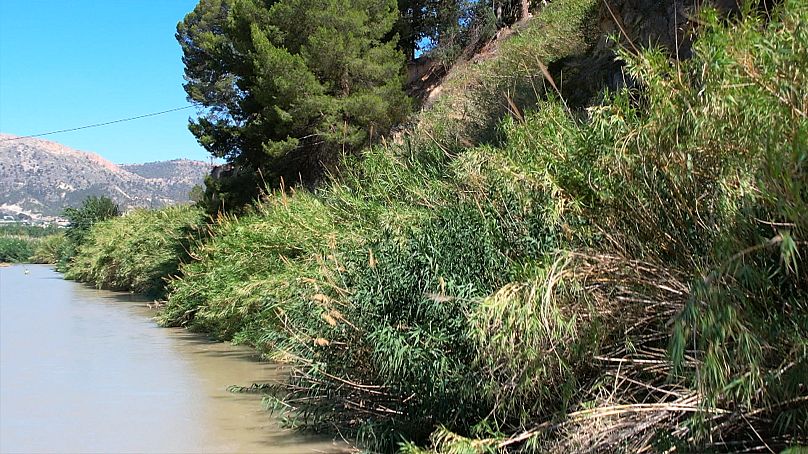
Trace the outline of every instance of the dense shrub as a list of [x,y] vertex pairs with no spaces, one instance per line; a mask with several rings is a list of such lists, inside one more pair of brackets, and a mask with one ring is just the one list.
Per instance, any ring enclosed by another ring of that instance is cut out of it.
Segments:
[[[517,171],[513,179],[523,179],[553,194],[547,212],[555,211],[562,226],[577,226],[563,245],[564,267],[539,273],[538,280],[507,285],[473,311],[471,333],[479,346],[478,360],[493,407],[483,427],[495,428],[486,439],[474,440],[443,429],[433,439],[438,450],[489,449],[506,446],[563,451],[591,448],[636,450],[677,446],[681,449],[753,449],[763,440],[772,447],[806,439],[806,405],[808,276],[800,250],[806,231],[806,142],[808,135],[806,84],[808,10],[800,2],[786,2],[770,23],[747,11],[744,20],[728,30],[714,13],[703,16],[706,28],[689,62],[671,62],[658,50],[623,57],[642,89],[612,94],[604,104],[591,108],[584,122],[553,101],[541,104],[539,111],[506,127],[505,157]],[[514,436],[501,436],[503,427]]]
[[57,264],[65,254],[64,250],[67,246],[67,239],[64,233],[57,233],[43,237],[38,243],[31,257],[32,262],[43,264]]
[[[674,63],[659,50],[620,55],[637,86],[603,96],[602,103],[576,113],[559,98],[536,96],[535,109],[500,122],[498,146],[463,147],[458,127],[488,128],[496,110],[484,110],[487,119],[449,117],[441,124],[442,105],[423,118],[420,129],[393,145],[373,147],[347,165],[350,170],[318,192],[284,191],[268,195],[243,217],[221,217],[193,244],[169,290],[162,321],[254,345],[268,355],[291,364],[292,376],[267,399],[296,425],[344,430],[368,449],[418,451],[425,447],[444,452],[550,451],[755,450],[764,445],[773,450],[807,439],[808,401],[808,265],[804,249],[808,226],[808,72],[808,7],[793,0],[763,19],[748,9],[732,20],[705,12],[692,60]],[[113,220],[93,230],[84,268],[100,276],[134,274],[112,255]],[[544,21],[578,18],[558,25],[577,29],[590,15],[592,2],[560,1],[548,5]],[[503,56],[528,55],[549,37],[524,33]]]
[[[505,122],[503,147],[472,150],[446,161],[418,144],[371,155],[348,190],[323,196],[343,213],[361,213],[378,228],[364,228],[366,253],[345,248],[343,262],[321,275],[339,275],[345,290],[329,293],[321,330],[293,353],[305,358],[285,400],[305,414],[357,429],[362,441],[386,448],[398,435],[422,441],[427,428],[443,427],[432,439],[438,449],[459,452],[504,446],[565,451],[588,446],[637,450],[652,446],[699,450],[724,438],[749,449],[761,441],[780,446],[805,437],[806,307],[808,284],[801,247],[806,227],[806,51],[805,5],[786,3],[779,19],[765,24],[750,11],[730,30],[709,13],[692,61],[673,63],[658,50],[622,57],[641,88],[608,95],[604,103],[589,109],[584,119],[554,100],[539,103],[537,112]],[[453,239],[450,219],[457,219],[470,233]],[[287,328],[291,332],[315,322],[301,318]],[[481,224],[467,215],[471,206],[487,220]],[[369,210],[368,198],[382,208]],[[452,274],[467,267],[475,272]]]
[[209,236],[196,243],[191,254],[193,259],[181,267],[182,279],[171,281],[166,307],[161,317],[164,325],[185,326],[226,339],[236,338],[260,346],[265,344],[266,331],[278,332],[278,315],[290,302],[304,298],[299,289],[317,266],[315,255],[323,253],[336,238],[337,228],[328,212],[317,199],[304,193],[292,196],[282,193],[267,198],[255,207],[254,213],[240,218],[226,217],[220,218],[210,227]]
[[84,238],[92,226],[98,222],[111,218],[116,217],[120,215],[120,208],[113,200],[107,197],[88,196],[82,203],[81,207],[69,207],[64,211],[63,215],[70,222],[66,231],[66,235],[76,247],[83,242]]
[[106,197],[87,196],[79,207],[69,207],[64,210],[63,216],[68,219],[69,223],[64,233],[66,240],[62,246],[60,255],[57,265],[57,269],[64,272],[68,269],[91,228],[97,223],[107,219],[116,217],[120,215],[119,206],[111,199]]
[[0,263],[6,262],[27,262],[33,260],[38,263],[32,256],[36,250],[40,247],[45,237],[56,234],[59,230],[56,226],[39,226],[20,224],[7,224],[5,225],[0,225]]
[[18,237],[0,236],[0,263],[8,263],[27,262],[33,253],[36,246],[37,240],[25,237]]
[[166,278],[176,274],[180,263],[188,258],[189,245],[204,225],[204,217],[199,209],[187,206],[179,206],[156,210],[136,210],[131,213],[96,223],[88,230],[75,258],[70,264],[65,277],[93,284],[101,288],[132,291],[158,296],[163,293]]
[[17,223],[0,225],[0,236],[23,236],[33,238],[40,238],[58,233],[61,229],[56,226],[48,226],[28,225]]

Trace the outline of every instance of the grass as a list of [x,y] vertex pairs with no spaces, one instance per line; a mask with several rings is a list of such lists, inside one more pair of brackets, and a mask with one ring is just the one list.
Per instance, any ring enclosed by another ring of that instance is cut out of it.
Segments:
[[33,260],[38,263],[34,257],[35,252],[48,237],[57,234],[59,228],[53,227],[30,226],[21,224],[0,225],[0,263],[22,263],[29,262]]
[[36,247],[38,239],[28,237],[14,236],[4,236],[0,238],[0,263],[15,263],[28,262]]
[[257,346],[268,343],[264,338],[277,322],[276,312],[282,311],[288,300],[300,298],[299,288],[318,265],[312,255],[325,252],[337,236],[338,229],[329,213],[317,199],[305,193],[290,195],[281,192],[256,205],[254,213],[239,218],[231,217],[218,218],[209,228],[208,234],[197,242],[191,253],[193,259],[180,268],[183,278],[171,281],[166,307],[161,318],[163,325],[184,326],[226,339],[237,338]]
[[[520,115],[523,110],[533,108],[549,92],[555,91],[547,82],[545,74],[549,67],[562,67],[564,61],[587,53],[597,41],[596,24],[599,2],[592,0],[566,0],[547,4],[537,17],[518,28],[513,36],[497,44],[489,58],[461,62],[451,70],[428,107],[416,116],[414,132],[410,139],[417,143],[435,146],[448,153],[461,153],[470,146],[486,143],[499,143],[502,139],[498,125],[501,118],[513,114]],[[582,90],[570,87],[580,97],[586,98]],[[597,92],[589,91],[591,97]]]
[[[543,66],[586,48],[593,3],[577,0],[551,2],[529,30],[500,47],[498,58],[449,80],[444,97],[398,143],[372,147],[319,191],[281,190],[267,195],[242,217],[222,216],[188,239],[200,220],[192,209],[131,215],[96,225],[73,265],[84,279],[121,288],[136,288],[131,282],[158,282],[170,275],[162,321],[254,346],[292,369],[289,380],[275,387],[266,402],[294,427],[342,431],[367,450],[417,452],[547,452],[676,450],[680,451],[782,449],[807,439],[808,401],[808,275],[805,248],[808,225],[808,45],[808,10],[803,2],[786,0],[769,19],[748,10],[728,23],[715,13],[704,12],[692,60],[675,62],[656,49],[620,54],[634,87],[601,95],[597,104],[575,111],[556,95],[533,92],[534,100],[499,121],[502,111],[484,106],[517,78],[522,95],[530,84],[518,75],[502,86],[497,75],[517,74],[519,62],[538,52]],[[456,114],[465,105],[482,120]],[[496,131],[496,141],[473,132]],[[135,248],[144,238],[161,239]],[[133,233],[154,224],[150,234]]]
[[43,237],[38,243],[34,250],[30,258],[33,263],[48,264],[58,264],[61,259],[62,259],[64,250],[67,245],[67,240],[63,232],[60,232]]
[[131,213],[99,222],[90,229],[88,235],[81,244],[66,273],[67,278],[90,283],[100,288],[130,291],[157,296],[162,295],[168,278],[177,274],[179,263],[188,259],[188,249],[194,238],[199,236],[204,223],[204,217],[200,210],[187,206],[178,206],[157,210],[136,210]]

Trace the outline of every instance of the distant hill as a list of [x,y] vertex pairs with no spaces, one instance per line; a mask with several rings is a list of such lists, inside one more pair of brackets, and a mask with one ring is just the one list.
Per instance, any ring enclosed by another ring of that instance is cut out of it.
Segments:
[[184,159],[175,159],[177,160],[151,162],[140,164],[120,164],[119,167],[127,171],[148,179],[159,179],[170,180],[178,183],[182,182],[192,185],[199,184],[200,169],[204,174],[210,170],[210,165],[203,162]]
[[135,207],[159,207],[188,201],[188,193],[195,184],[201,184],[211,165],[199,161],[181,160],[125,165],[117,165],[95,154],[75,150],[51,141],[0,134],[0,214],[8,213],[47,216],[59,215],[67,206],[76,206],[89,195],[110,197],[124,209]]

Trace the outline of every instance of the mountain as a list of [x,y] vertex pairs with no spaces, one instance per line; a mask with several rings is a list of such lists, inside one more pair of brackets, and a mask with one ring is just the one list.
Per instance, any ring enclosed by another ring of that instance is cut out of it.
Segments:
[[135,207],[159,207],[188,201],[188,194],[194,185],[202,183],[206,174],[210,171],[210,165],[203,162],[187,160],[177,160],[139,164],[117,165],[95,154],[76,150],[51,141],[0,134],[0,213],[18,214],[22,213],[31,216],[56,216],[69,206],[77,206],[88,196],[106,196],[112,198],[124,209]]
[[159,179],[170,180],[179,183],[184,183],[192,185],[199,184],[200,169],[204,172],[208,172],[211,166],[203,162],[184,159],[175,159],[177,160],[151,162],[140,164],[120,164],[119,167],[127,171],[148,179]]
[[151,181],[157,180],[165,182],[165,196],[176,202],[188,201],[188,196],[192,186],[204,184],[204,177],[211,171],[211,165],[204,162],[185,159],[175,159],[177,160],[151,162],[140,164],[119,164],[121,169]]

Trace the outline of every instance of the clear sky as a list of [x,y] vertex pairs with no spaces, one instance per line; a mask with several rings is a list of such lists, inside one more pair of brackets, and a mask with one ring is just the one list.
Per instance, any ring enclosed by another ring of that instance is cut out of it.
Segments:
[[[0,132],[18,135],[28,135],[121,119],[190,105],[182,88],[183,67],[180,48],[174,37],[176,25],[196,4],[196,0],[0,0]],[[210,156],[197,143],[187,128],[187,120],[197,112],[193,108],[158,116],[113,125],[41,137],[81,150],[94,152],[116,163],[133,163],[180,158],[208,160]]]

